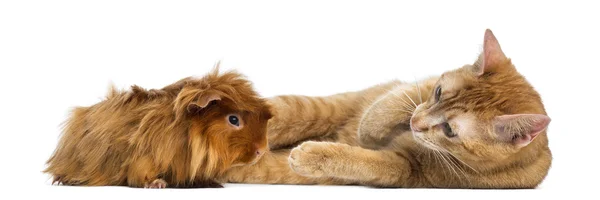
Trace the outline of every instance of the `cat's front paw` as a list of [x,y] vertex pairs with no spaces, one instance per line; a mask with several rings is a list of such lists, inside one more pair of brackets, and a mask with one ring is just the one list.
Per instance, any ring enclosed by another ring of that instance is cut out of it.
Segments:
[[383,134],[389,132],[387,131],[370,132],[364,131],[360,131],[358,134],[358,140],[361,145],[361,146],[372,149],[377,149],[387,145],[391,140],[390,134]]
[[299,174],[304,176],[317,177],[321,177],[328,176],[328,172],[332,170],[331,167],[332,167],[331,163],[340,156],[340,152],[339,146],[333,143],[323,142],[315,142],[309,141],[303,143],[299,146],[293,149],[292,150],[288,159],[288,161],[292,170]]
[[360,145],[365,148],[374,149],[380,149],[388,145],[392,141],[400,134],[409,130],[409,125],[407,124],[400,123],[390,128],[379,127],[375,128],[371,127],[368,125],[364,125],[359,127],[358,136],[358,140]]

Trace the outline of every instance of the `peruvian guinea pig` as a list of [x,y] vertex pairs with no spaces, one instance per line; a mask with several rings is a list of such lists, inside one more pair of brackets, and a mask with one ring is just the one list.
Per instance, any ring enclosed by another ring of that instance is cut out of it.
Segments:
[[105,100],[89,107],[76,107],[65,124],[63,132],[55,152],[47,162],[48,166],[45,172],[53,175],[53,183],[68,185],[103,186],[123,186],[157,188],[172,187],[176,188],[223,187],[213,179],[231,167],[255,163],[268,150],[266,132],[267,121],[272,117],[269,106],[253,89],[251,83],[240,74],[235,72],[218,73],[218,66],[214,71],[201,78],[186,78],[161,89],[147,90],[134,85],[130,91],[118,91],[112,88]]

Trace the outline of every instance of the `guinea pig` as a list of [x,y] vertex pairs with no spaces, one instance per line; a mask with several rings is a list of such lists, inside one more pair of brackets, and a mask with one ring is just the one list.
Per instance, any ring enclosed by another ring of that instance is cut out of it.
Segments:
[[220,74],[217,67],[214,71],[201,78],[186,78],[160,89],[147,90],[135,85],[128,91],[121,91],[111,88],[105,100],[89,107],[76,107],[64,125],[63,132],[54,153],[47,162],[46,172],[53,176],[52,184],[96,186],[122,186],[156,188],[172,187],[176,188],[223,187],[213,179],[233,166],[245,165],[255,163],[268,149],[266,130],[267,122],[272,116],[267,102],[254,91],[251,83],[242,75],[233,71]]

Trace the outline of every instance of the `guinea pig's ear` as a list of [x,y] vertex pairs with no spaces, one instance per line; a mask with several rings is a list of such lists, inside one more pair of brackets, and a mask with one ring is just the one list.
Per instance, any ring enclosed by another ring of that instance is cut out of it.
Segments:
[[210,106],[211,102],[217,101],[221,99],[221,95],[218,93],[210,90],[206,90],[192,87],[184,87],[178,94],[174,102],[174,109],[178,117],[179,116],[184,116],[190,113],[195,113],[206,107]]
[[211,92],[205,92],[205,94],[202,94],[198,96],[197,100],[192,102],[188,104],[187,111],[190,113],[194,113],[198,112],[202,109],[207,107],[212,103],[221,100],[221,95],[216,94]]

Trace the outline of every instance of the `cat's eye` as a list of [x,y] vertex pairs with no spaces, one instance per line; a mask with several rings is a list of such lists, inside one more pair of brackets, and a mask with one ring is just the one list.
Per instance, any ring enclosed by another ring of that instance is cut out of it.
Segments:
[[435,89],[434,93],[436,103],[437,101],[438,103],[441,97],[442,91],[441,86],[439,86]]
[[240,120],[238,116],[236,115],[230,115],[226,118],[228,118],[228,122],[232,125],[238,127],[240,126]]
[[452,138],[450,137],[455,137],[456,135],[452,130],[450,126],[447,122],[443,122],[445,123],[441,124],[441,127],[443,131],[446,136]]

